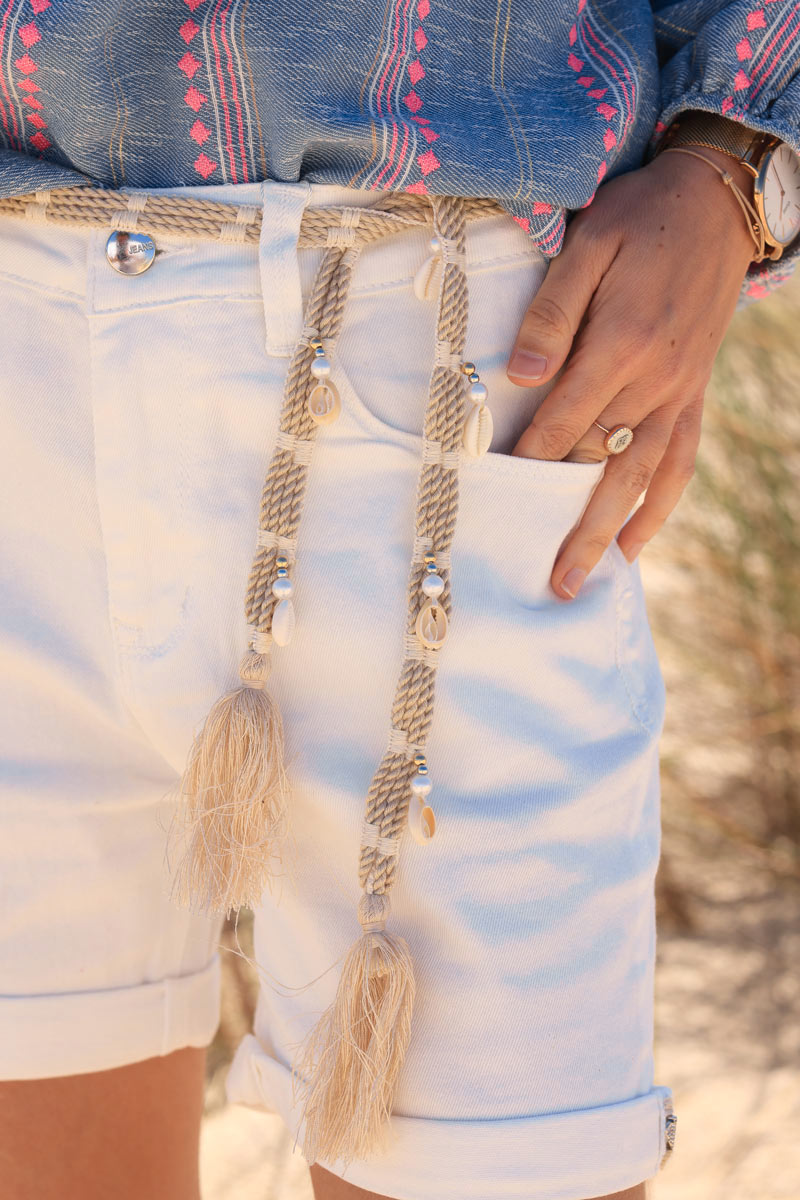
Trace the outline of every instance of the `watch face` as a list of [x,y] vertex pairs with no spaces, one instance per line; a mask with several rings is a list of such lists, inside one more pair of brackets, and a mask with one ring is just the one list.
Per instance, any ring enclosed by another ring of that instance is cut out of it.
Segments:
[[767,240],[776,245],[787,245],[800,231],[800,159],[788,145],[781,143],[767,154],[759,172],[756,188],[760,187]]

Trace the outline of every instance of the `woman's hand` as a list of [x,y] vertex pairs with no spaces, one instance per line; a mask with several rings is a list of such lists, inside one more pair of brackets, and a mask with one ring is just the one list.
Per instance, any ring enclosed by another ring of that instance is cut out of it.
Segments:
[[[554,564],[551,582],[557,594],[570,599],[595,566],[644,490],[646,498],[626,525],[619,543],[629,562],[666,521],[692,475],[700,434],[704,395],[716,355],[738,299],[745,274],[755,252],[739,204],[713,168],[686,154],[664,153],[641,169],[617,177],[599,188],[592,204],[572,218],[561,253],[552,260],[544,281],[522,323],[508,369],[510,381],[529,388],[545,382],[565,368],[511,453],[550,460],[597,461],[608,456],[605,472],[581,520]],[[731,157],[703,146],[697,150],[728,171],[749,200],[752,196],[752,176]],[[620,454],[607,456],[596,420],[609,429],[623,423],[636,431],[632,444]]]

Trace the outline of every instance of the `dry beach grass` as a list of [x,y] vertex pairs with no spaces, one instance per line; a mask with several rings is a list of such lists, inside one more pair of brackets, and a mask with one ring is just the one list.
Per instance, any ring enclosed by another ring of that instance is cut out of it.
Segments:
[[[662,741],[663,843],[657,890],[659,923],[656,988],[656,1079],[673,1087],[678,1123],[676,1150],[649,1190],[652,1200],[800,1200],[800,839],[800,283],[798,277],[773,296],[734,315],[708,391],[697,471],[673,517],[643,553],[641,566],[652,626],[667,686],[667,717]],[[224,1075],[234,1047],[250,1023],[255,979],[245,963],[226,951],[223,1017],[210,1057],[201,1164],[205,1200],[313,1200],[308,1171],[278,1116],[224,1105]]]

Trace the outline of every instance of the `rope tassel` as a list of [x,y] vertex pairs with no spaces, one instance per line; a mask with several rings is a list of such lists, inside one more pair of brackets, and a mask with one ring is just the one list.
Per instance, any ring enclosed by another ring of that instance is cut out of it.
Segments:
[[187,847],[172,883],[174,899],[188,908],[199,903],[205,911],[227,914],[233,909],[257,904],[271,873],[270,860],[286,815],[288,788],[284,764],[284,736],[280,709],[263,684],[269,670],[269,655],[250,652],[239,667],[244,684],[215,701],[199,734],[195,737],[180,786],[185,802],[178,812],[173,830]]
[[[400,671],[392,712],[393,735],[368,791],[364,821],[370,838],[362,837],[359,872],[363,892],[358,913],[364,933],[346,957],[334,1002],[312,1030],[292,1072],[294,1094],[298,1075],[306,1080],[304,1156],[310,1164],[320,1158],[349,1162],[385,1148],[395,1090],[409,1042],[415,985],[411,955],[405,939],[384,932],[389,893],[394,881],[397,853],[392,843],[407,816],[411,782],[432,715],[438,648],[424,652],[415,637]],[[464,202],[458,198],[432,196],[434,232],[446,255],[439,283],[437,342],[449,345],[449,359],[434,363],[425,420],[425,445],[436,443],[439,453],[432,463],[424,453],[418,476],[414,550],[408,576],[406,630],[411,638],[418,621],[422,576],[427,574],[427,562],[446,558],[453,535],[458,494],[457,475],[463,423],[464,375],[450,360],[460,361],[466,334],[468,296],[464,271]],[[444,572],[441,611],[449,611],[449,574]],[[427,547],[423,562],[418,561],[417,546]],[[402,731],[404,748],[396,747],[397,730]]]
[[363,1157],[383,1145],[397,1081],[410,1038],[415,981],[409,947],[402,937],[387,933],[384,928],[389,896],[363,893],[358,912],[364,933],[349,951],[342,970],[335,1000],[312,1030],[292,1068],[293,1098],[297,1096],[299,1079],[314,1080],[306,1086],[304,1155],[310,1164],[320,1159],[349,1161]]

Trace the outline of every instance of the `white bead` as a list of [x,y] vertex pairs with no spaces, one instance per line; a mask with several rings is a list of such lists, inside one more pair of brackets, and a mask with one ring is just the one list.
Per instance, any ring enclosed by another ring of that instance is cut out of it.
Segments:
[[441,280],[442,262],[440,256],[433,256],[426,259],[415,274],[413,285],[413,289],[417,299],[424,302],[432,300],[438,295]]
[[484,404],[488,398],[488,390],[485,384],[481,382],[473,382],[468,391],[469,399],[476,404]]
[[272,593],[277,599],[281,600],[290,598],[293,594],[293,585],[290,579],[286,576],[276,578],[272,585]]
[[430,779],[427,775],[417,774],[412,779],[410,784],[412,793],[416,796],[421,797],[425,797],[431,792],[432,786]]
[[430,597],[437,597],[441,595],[444,589],[444,581],[437,573],[429,573],[423,578],[421,586],[424,594]]
[[480,457],[488,451],[493,435],[493,423],[490,410],[484,405],[472,409],[465,423],[462,438],[462,443],[467,454],[475,458]]
[[409,829],[415,841],[422,845],[427,844],[434,835],[436,826],[433,810],[429,806],[415,805],[409,815]]
[[284,646],[289,643],[295,629],[296,617],[291,599],[287,598],[281,600],[275,608],[272,619],[271,630],[274,641],[280,646]]
[[311,373],[315,378],[320,379],[327,378],[331,372],[331,363],[325,356],[315,357],[311,364]]

